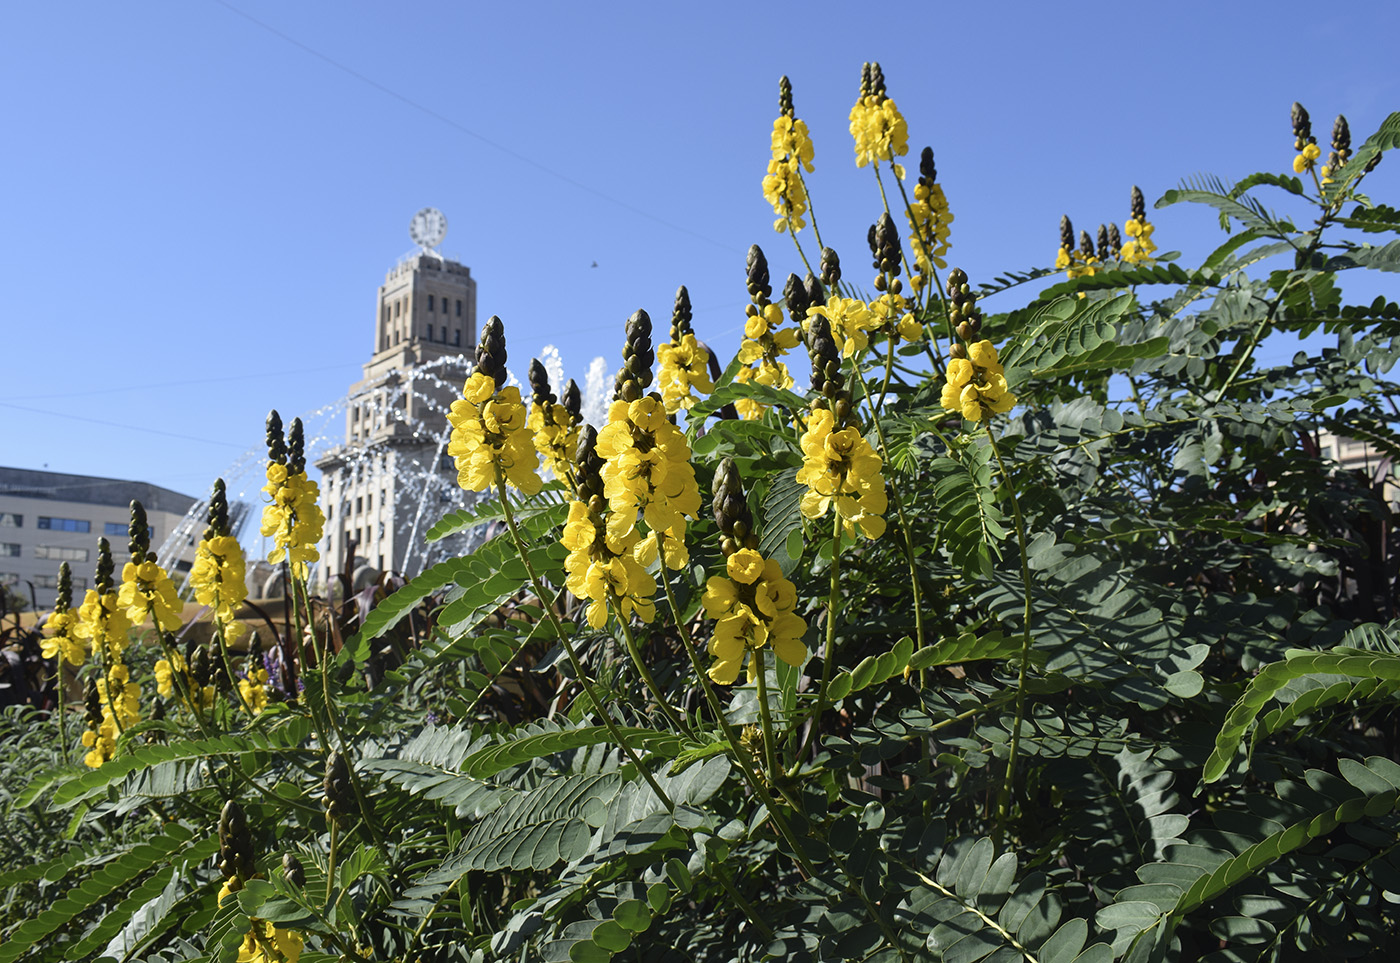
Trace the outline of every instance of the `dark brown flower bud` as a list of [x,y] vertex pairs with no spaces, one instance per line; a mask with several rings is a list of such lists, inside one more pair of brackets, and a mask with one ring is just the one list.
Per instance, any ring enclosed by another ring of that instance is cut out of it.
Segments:
[[931,186],[935,183],[937,174],[932,147],[925,146],[922,151],[919,165],[920,177],[920,183]]
[[129,542],[128,546],[133,562],[139,564],[145,561],[150,545],[150,527],[144,507],[139,500],[132,500],[129,507],[130,511],[130,519],[128,527]]
[[656,358],[652,344],[652,325],[647,311],[639,309],[628,320],[625,327],[626,339],[623,350],[623,365],[615,380],[615,398],[630,402],[640,399],[652,382],[652,367]]
[[1060,222],[1060,248],[1067,251],[1072,251],[1074,247],[1074,236],[1072,223],[1068,215],[1063,215]]
[[293,475],[305,471],[305,452],[304,429],[300,418],[294,418],[289,427],[287,439],[287,460],[288,472]]
[[898,231],[893,220],[888,212],[884,212],[871,230],[871,245],[875,260],[873,266],[884,274],[894,276],[900,274],[900,243]]
[[304,888],[306,884],[304,866],[293,853],[285,853],[283,859],[284,877],[289,884],[297,888]]
[[506,371],[507,354],[503,323],[498,316],[492,315],[481,329],[476,350],[476,369],[493,380],[494,385],[499,390],[509,378]]
[[532,401],[535,406],[555,404],[557,399],[551,389],[546,369],[537,358],[532,358],[528,371],[528,378],[532,391]]
[[835,291],[841,277],[841,269],[838,255],[833,249],[826,247],[822,249],[820,261],[821,280],[828,289]]
[[968,355],[966,347],[962,343],[956,342],[950,346],[950,356],[955,359],[965,359]]
[[244,812],[236,800],[229,799],[222,808],[218,829],[220,856],[219,868],[225,879],[238,878],[241,882],[253,877],[255,870],[253,847]]
[[353,804],[354,794],[348,763],[341,753],[332,751],[327,759],[323,790],[324,796],[323,805],[329,818],[338,819],[348,814]]
[[792,88],[788,77],[785,75],[780,78],[780,114],[785,117],[791,118],[795,116],[792,94]]
[[594,496],[601,497],[604,489],[601,473],[604,461],[596,452],[597,431],[592,425],[583,425],[580,430],[575,459],[575,475],[576,493],[578,500],[588,504]]
[[792,320],[799,325],[805,319],[807,310],[809,306],[806,289],[801,279],[794,273],[790,273],[784,285],[783,293],[788,312]]
[[222,478],[216,478],[209,502],[207,515],[208,525],[204,534],[204,539],[209,539],[230,534],[229,515],[225,483]]
[[870,81],[871,93],[875,95],[880,102],[882,102],[887,99],[886,92],[886,83],[879,62],[871,62]]
[[1338,115],[1334,123],[1332,134],[1332,149],[1338,159],[1333,163],[1334,171],[1337,167],[1344,166],[1351,155],[1351,137],[1348,123],[1344,115]]
[[1312,134],[1310,118],[1305,108],[1299,102],[1294,102],[1292,106],[1291,115],[1292,126],[1295,137],[1295,149],[1301,151],[1309,144],[1315,142],[1315,138]]
[[1097,252],[1098,256],[1101,261],[1106,261],[1110,259],[1113,253],[1110,249],[1108,233],[1106,225],[1100,223],[1097,233]]
[[1093,240],[1087,231],[1080,231],[1080,251],[1086,258],[1095,256],[1095,249]]
[[70,609],[72,598],[72,578],[69,563],[65,561],[60,564],[58,576],[57,598],[55,604],[55,612],[65,612]]
[[862,99],[872,93],[871,70],[871,64],[867,62],[863,64],[860,86],[860,95]]
[[1135,219],[1142,221],[1146,221],[1145,210],[1145,198],[1140,188],[1136,185],[1134,185],[1131,192],[1130,201],[1131,216]]
[[111,553],[110,544],[105,537],[99,537],[97,549],[98,555],[97,559],[94,586],[99,594],[106,594],[114,590],[113,576],[114,564]]
[[746,260],[747,278],[747,288],[751,298],[755,304],[762,306],[767,304],[772,292],[770,282],[768,265],[763,252],[758,245],[754,243],[749,249]]
[[563,406],[569,413],[572,420],[576,422],[581,416],[581,393],[579,387],[573,379],[569,379],[565,387],[562,402]]
[[1122,247],[1122,243],[1121,236],[1115,222],[1108,225],[1108,239],[1111,255],[1117,258]]
[[804,284],[807,308],[825,305],[827,298],[821,281],[809,272],[804,279]]
[[747,502],[738,470],[732,458],[725,458],[720,462],[715,474],[712,508],[717,524],[723,534],[740,540],[753,530],[753,517]]
[[693,333],[692,324],[692,307],[687,288],[682,284],[678,289],[674,301],[671,332],[671,340],[678,343],[683,335]]
[[97,685],[97,675],[90,675],[87,682],[84,701],[86,722],[88,727],[94,731],[98,729],[102,721],[103,716],[101,696]]
[[269,452],[269,462],[277,464],[286,464],[286,450],[282,422],[279,414],[275,409],[269,412],[266,422],[266,442]]

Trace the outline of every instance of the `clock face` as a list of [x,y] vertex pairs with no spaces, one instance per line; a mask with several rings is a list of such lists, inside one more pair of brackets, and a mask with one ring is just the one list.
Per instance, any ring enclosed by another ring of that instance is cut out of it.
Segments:
[[447,227],[446,217],[438,210],[428,206],[416,213],[411,221],[410,228],[411,239],[416,243],[425,248],[433,248],[443,240]]

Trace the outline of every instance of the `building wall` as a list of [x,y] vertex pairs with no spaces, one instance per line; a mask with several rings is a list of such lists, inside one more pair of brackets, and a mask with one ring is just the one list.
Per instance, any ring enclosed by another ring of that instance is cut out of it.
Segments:
[[[111,546],[118,576],[122,564],[129,558],[127,550],[131,500],[141,500],[153,531],[152,546],[159,546],[196,502],[194,498],[146,483],[34,470],[0,467],[0,581],[28,599],[32,583],[38,608],[51,608],[56,598],[57,574],[61,562],[67,560],[73,575],[75,598],[93,584],[99,538],[106,537]],[[187,570],[194,554],[192,544],[176,568]]]
[[344,443],[331,449],[315,463],[322,472],[321,507],[327,519],[321,548],[323,589],[329,579],[344,572],[353,546],[352,571],[363,567],[413,576],[423,569],[424,534],[456,499],[455,468],[443,458],[447,411],[468,374],[476,340],[476,283],[466,266],[423,251],[404,259],[388,272],[377,294],[371,359],[363,365],[363,378],[348,388]]

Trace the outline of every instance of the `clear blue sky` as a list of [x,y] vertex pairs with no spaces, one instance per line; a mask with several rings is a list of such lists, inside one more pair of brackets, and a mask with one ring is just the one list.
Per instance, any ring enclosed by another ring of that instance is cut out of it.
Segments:
[[[1124,218],[1134,182],[1153,200],[1195,171],[1235,178],[1257,169],[1287,170],[1292,156],[1288,106],[1301,99],[1325,143],[1334,114],[1346,113],[1359,143],[1400,101],[1393,45],[1400,23],[1397,4],[1233,3],[1116,4],[1068,9],[1054,3],[908,4],[874,7],[832,3],[291,3],[266,0],[169,0],[165,2],[6,4],[0,14],[0,75],[6,134],[0,241],[5,278],[0,464],[141,479],[199,496],[241,453],[260,444],[267,409],[301,415],[341,398],[371,351],[375,293],[387,269],[411,247],[407,222],[421,206],[438,206],[450,221],[444,252],[470,266],[479,283],[479,314],[505,319],[512,367],[522,377],[530,356],[552,342],[579,381],[596,354],[617,365],[623,319],[644,306],[664,332],[677,284],[690,287],[700,336],[732,353],[742,320],[744,251],[755,241],[767,250],[777,285],[799,262],[759,193],[780,75],[787,73],[816,144],[815,202],[820,225],[856,278],[869,273],[864,231],[881,210],[869,170],[856,170],[846,120],[864,60],[879,60],[910,128],[911,160],[930,143],[956,219],[951,260],[977,278],[1052,262],[1062,212],[1082,228]],[[1198,260],[1221,239],[1211,212],[1182,206],[1154,213],[1160,247]],[[1372,194],[1394,202],[1400,159],[1392,157],[1373,175]]]

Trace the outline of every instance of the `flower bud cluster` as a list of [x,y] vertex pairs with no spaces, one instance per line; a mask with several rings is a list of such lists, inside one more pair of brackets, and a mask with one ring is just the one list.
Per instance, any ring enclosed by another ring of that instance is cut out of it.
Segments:
[[[796,328],[783,328],[783,313],[779,306],[768,301],[772,291],[766,259],[759,245],[752,245],[747,256],[748,290],[753,301],[746,309],[746,323],[738,354],[739,361],[748,367],[739,370],[735,379],[742,383],[751,381],[774,388],[785,389],[792,387],[793,380],[785,363],[779,359],[798,344],[799,339]],[[743,418],[759,418],[766,409],[765,405],[750,399],[740,399],[735,405]]]
[[579,392],[575,383],[571,380],[565,390],[565,397],[562,403],[557,399],[550,386],[547,372],[539,359],[532,359],[529,371],[529,379],[532,389],[532,405],[527,423],[536,449],[556,478],[566,479],[571,476],[573,459],[577,447],[581,408]]
[[892,99],[887,96],[884,77],[878,63],[867,63],[863,65],[860,94],[850,113],[850,131],[854,139],[857,167],[863,167],[870,164],[878,168],[880,160],[891,162],[896,176],[902,179],[904,174],[902,166],[893,163],[894,157],[907,154],[907,124]]
[[539,457],[528,424],[527,412],[517,386],[506,386],[506,346],[502,321],[493,315],[483,328],[477,345],[475,369],[464,384],[462,398],[453,402],[447,418],[452,427],[447,452],[456,462],[459,486],[470,491],[484,491],[502,482],[511,484],[525,494],[535,494],[543,485],[538,473]]
[[1157,246],[1151,239],[1155,227],[1147,221],[1145,214],[1145,200],[1140,188],[1135,185],[1132,190],[1131,199],[1131,216],[1125,224],[1125,233],[1132,239],[1120,248],[1120,256],[1123,261],[1134,265],[1149,264],[1153,262],[1152,254],[1157,250]]
[[1298,152],[1293,161],[1293,171],[1300,174],[1313,170],[1322,152],[1312,132],[1309,114],[1300,103],[1294,101],[1291,111],[1291,119],[1295,142],[1294,149]]
[[930,283],[935,268],[945,269],[951,226],[954,218],[949,209],[942,185],[936,182],[936,170],[931,147],[925,147],[921,154],[919,179],[913,190],[913,198],[905,213],[912,232],[909,241],[916,262],[909,282],[915,291],[920,291]]
[[[596,452],[604,461],[601,473],[610,513],[607,523],[610,538],[619,544],[643,521],[650,531],[635,547],[638,562],[647,566],[660,552],[667,566],[674,569],[684,566],[686,518],[698,517],[700,496],[684,434],[670,421],[659,393],[641,394],[650,383],[651,323],[646,311],[637,311],[628,322],[628,349],[624,351],[625,365],[619,376],[620,394],[610,407],[608,425],[597,435]],[[644,359],[649,367],[640,367]]]
[[722,685],[732,685],[746,662],[750,678],[763,669],[757,653],[766,646],[771,646],[778,658],[794,667],[801,667],[809,654],[802,640],[808,624],[794,612],[798,600],[795,585],[784,576],[777,562],[763,557],[755,548],[743,547],[726,556],[726,576],[715,575],[708,578],[702,600],[706,616],[717,622],[707,648],[715,660],[707,673],[711,680]]
[[126,607],[128,618],[137,626],[149,619],[159,631],[176,631],[183,623],[183,607],[173,582],[163,568],[157,563],[155,554],[149,551],[149,525],[144,508],[140,502],[133,500],[130,507],[131,519],[129,527],[131,559],[124,565],[118,603]]
[[[1010,392],[995,348],[989,340],[980,340],[973,343],[956,343],[951,346],[945,384],[940,398],[943,409],[960,412],[966,419],[975,422],[990,414],[1009,412],[1017,400]],[[959,336],[965,342],[972,342],[981,329],[981,314],[975,303],[967,275],[956,267],[949,275],[948,288],[950,310]]]
[[605,464],[596,451],[597,432],[591,425],[584,425],[581,430],[574,473],[576,487],[561,541],[569,553],[565,561],[566,586],[577,598],[590,600],[585,617],[593,628],[600,629],[607,623],[609,603],[616,604],[623,619],[635,614],[648,623],[655,617],[654,596],[657,584],[635,557],[635,550],[642,538],[636,527],[613,523],[615,517],[609,512],[602,472]]
[[709,370],[710,353],[697,339],[691,327],[691,306],[687,289],[683,285],[678,288],[674,306],[670,341],[659,346],[656,353],[659,361],[658,384],[667,413],[673,415],[682,410],[691,408],[698,399],[695,393],[706,394],[714,390]]
[[[1065,270],[1070,279],[1086,276],[1093,276],[1100,269],[1101,263],[1094,251],[1092,241],[1088,242],[1087,251],[1082,248],[1076,251],[1072,223],[1067,215],[1061,218],[1060,229],[1060,245],[1055,264],[1056,270]],[[1089,238],[1086,232],[1082,237]]]
[[771,156],[762,185],[765,200],[770,203],[778,216],[774,223],[774,230],[782,232],[791,228],[794,234],[806,225],[803,216],[808,206],[807,194],[801,176],[801,169],[812,172],[814,151],[806,123],[795,117],[790,80],[785,75],[780,82],[780,116],[774,121],[771,139]]
[[70,565],[65,560],[59,567],[57,597],[53,611],[45,621],[45,627],[50,634],[41,640],[41,653],[44,659],[57,658],[76,667],[83,665],[86,659],[86,652],[82,641],[73,633],[78,623],[78,613],[72,609],[72,579]]
[[267,420],[269,457],[266,473],[267,483],[262,490],[270,499],[263,512],[261,534],[274,538],[274,546],[267,556],[269,562],[276,564],[285,560],[290,564],[294,577],[304,580],[309,576],[309,563],[319,559],[318,544],[322,536],[324,517],[319,505],[319,486],[306,475],[301,419],[293,419],[287,445],[283,443],[281,419],[274,409]]
[[1344,115],[1338,115],[1334,123],[1332,134],[1331,148],[1328,159],[1328,163],[1321,168],[1320,172],[1323,184],[1331,183],[1335,174],[1346,165],[1351,156],[1351,137],[1348,123]]

